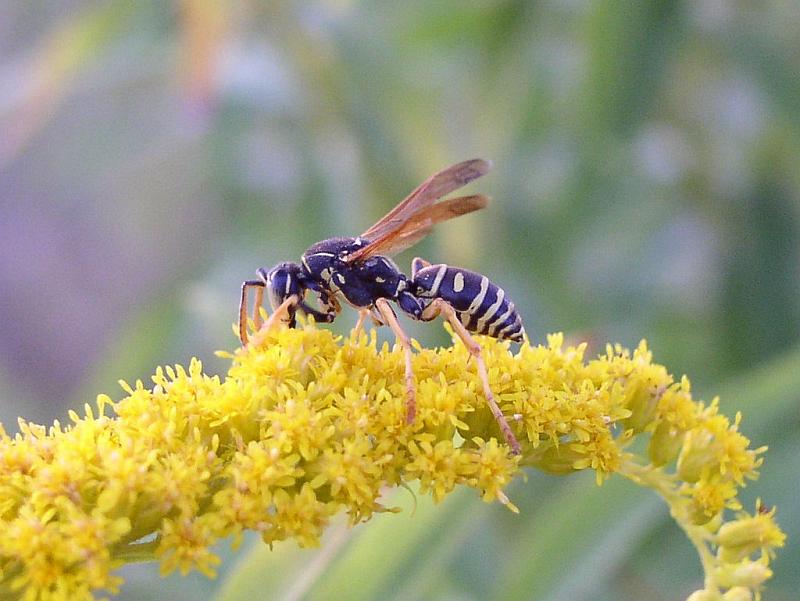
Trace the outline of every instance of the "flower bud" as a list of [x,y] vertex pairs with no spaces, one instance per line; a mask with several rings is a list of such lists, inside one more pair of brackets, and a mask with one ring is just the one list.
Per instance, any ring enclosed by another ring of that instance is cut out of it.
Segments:
[[544,450],[526,458],[525,464],[532,465],[540,469],[549,473],[558,475],[571,474],[578,470],[576,463],[586,458],[586,456],[578,453],[571,449],[565,445],[560,446],[551,446]]
[[716,452],[716,444],[714,436],[711,432],[705,429],[695,429],[686,433],[678,460],[677,465],[678,476],[684,481],[692,483],[697,482],[701,477],[704,469],[714,469],[718,463]]
[[698,590],[694,592],[688,597],[686,601],[721,601],[722,597],[719,593],[702,589],[704,590]]
[[722,597],[723,601],[752,601],[753,597],[752,593],[748,588],[742,587],[735,587],[728,590]]
[[720,513],[713,514],[709,514],[709,510],[695,499],[692,499],[689,504],[688,509],[688,515],[690,520],[693,525],[698,525],[698,526],[706,524]]
[[716,576],[719,584],[725,587],[745,587],[751,589],[755,589],[759,587],[767,580],[772,577],[772,571],[764,562],[758,561],[742,560],[744,561],[734,564],[722,564],[716,571]]
[[648,454],[650,459],[655,466],[660,467],[671,463],[676,457],[681,449],[685,433],[672,424],[665,422],[661,422],[652,435],[648,447]]
[[782,547],[785,540],[785,535],[778,527],[773,520],[773,511],[766,513],[759,513],[753,516],[747,516],[731,522],[725,523],[720,529],[717,535],[717,542],[719,546],[718,556],[726,563],[736,563],[765,547]]
[[658,402],[659,395],[655,389],[646,380],[631,382],[627,394],[626,407],[632,414],[622,422],[625,429],[629,429],[637,433],[643,431],[653,420]]

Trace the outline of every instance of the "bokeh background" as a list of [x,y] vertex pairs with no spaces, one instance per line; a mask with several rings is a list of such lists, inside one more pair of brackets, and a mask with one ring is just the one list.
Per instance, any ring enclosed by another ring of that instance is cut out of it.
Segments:
[[[743,432],[770,448],[760,481],[744,492],[751,510],[757,494],[779,507],[779,522],[790,536],[765,599],[796,599],[800,583],[800,112],[800,7],[795,1],[467,1],[163,2],[30,0],[0,3],[0,419],[12,430],[18,415],[47,423],[105,391],[121,398],[116,380],[147,378],[157,364],[202,358],[211,373],[226,369],[213,350],[233,348],[239,284],[259,267],[298,257],[309,244],[332,235],[354,235],[364,230],[431,172],[475,155],[494,159],[495,171],[471,187],[494,196],[490,209],[448,224],[398,261],[407,268],[414,254],[479,270],[503,284],[517,304],[535,341],[556,330],[600,353],[606,341],[633,345],[646,337],[660,362],[693,379],[698,397],[721,395],[724,413],[744,412]],[[154,564],[126,569],[122,599],[392,599],[669,600],[683,598],[702,583],[699,562],[657,498],[615,478],[598,490],[590,475],[559,479],[533,473],[509,491],[522,516],[459,493],[438,508],[401,490],[391,500],[407,510],[352,530],[334,527],[319,551],[301,551],[286,543],[271,551],[252,540],[226,559],[215,582],[196,576],[159,579]],[[448,343],[440,325],[408,324],[414,336],[427,345]],[[355,320],[347,313],[333,326],[345,332]]]

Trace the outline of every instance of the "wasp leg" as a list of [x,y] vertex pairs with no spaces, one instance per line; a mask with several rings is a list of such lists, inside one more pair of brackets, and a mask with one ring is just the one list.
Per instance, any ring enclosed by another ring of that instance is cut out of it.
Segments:
[[375,327],[379,327],[385,325],[385,321],[381,317],[381,313],[375,309],[371,309],[369,313],[372,322]]
[[386,299],[380,298],[375,302],[375,306],[382,317],[384,323],[388,324],[394,332],[398,342],[403,348],[405,356],[405,379],[407,399],[407,410],[406,421],[409,425],[414,422],[416,411],[416,396],[412,363],[412,350],[411,341],[408,336],[402,329],[393,310]]
[[341,312],[341,305],[337,297],[336,293],[332,293],[320,289],[318,284],[307,284],[308,288],[318,293],[318,301],[323,313],[336,315]]
[[335,295],[319,289],[319,285],[316,289],[310,285],[307,287],[318,292],[318,303],[321,310],[317,310],[310,307],[304,302],[301,303],[304,311],[313,315],[318,322],[331,323],[335,320],[336,316],[341,312],[341,305]]
[[316,322],[321,323],[331,323],[335,320],[336,312],[322,312],[310,306],[304,301],[300,301],[297,307],[305,313],[305,314],[313,316]]
[[521,453],[520,446],[505,417],[496,402],[490,387],[486,367],[482,357],[481,347],[470,334],[458,318],[452,306],[441,299],[435,299],[423,312],[423,320],[428,321],[441,314],[445,317],[466,347],[471,356],[475,357],[479,376],[481,380],[488,405],[513,453],[517,455]]
[[258,331],[262,325],[261,308],[263,304],[263,300],[265,285],[256,287],[254,302],[253,315],[253,319],[255,331]]
[[289,318],[290,321],[293,317],[293,311],[300,301],[298,295],[291,295],[280,304],[263,324],[256,334],[249,342],[249,346],[258,346],[275,326],[276,324]]
[[359,308],[359,316],[356,324],[354,330],[355,338],[358,339],[363,328],[364,322],[367,316],[370,315],[370,310],[366,308]]
[[365,308],[359,308],[359,317],[354,330],[356,337],[360,335],[367,317],[370,317],[372,323],[375,327],[379,327],[385,325],[385,320],[381,318],[381,313],[375,308],[371,309]]
[[256,315],[258,315],[258,323],[260,326],[260,308],[263,297],[263,291],[266,284],[260,280],[249,280],[242,283],[239,311],[239,334],[240,340],[243,346],[248,345],[247,324],[247,316],[248,312],[247,305],[247,296],[249,288],[253,287],[257,287],[256,300],[256,306],[254,312],[254,321],[256,321]]

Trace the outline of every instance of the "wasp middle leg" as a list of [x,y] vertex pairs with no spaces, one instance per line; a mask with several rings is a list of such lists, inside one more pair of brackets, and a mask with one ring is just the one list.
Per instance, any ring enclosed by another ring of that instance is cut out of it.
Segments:
[[363,328],[365,320],[370,314],[370,310],[366,308],[360,308],[359,311],[359,316],[356,324],[354,328],[355,338],[358,339]]
[[416,395],[412,362],[412,347],[410,338],[401,327],[394,311],[386,299],[380,298],[375,301],[375,306],[385,323],[389,325],[394,332],[398,342],[402,346],[405,356],[405,379],[407,402],[407,409],[406,422],[409,424],[413,423],[416,415]]
[[364,325],[368,316],[371,320],[373,325],[377,327],[385,324],[381,314],[377,309],[359,308],[359,316],[356,324],[354,327],[354,334],[357,339],[360,335],[361,331],[364,329]]
[[441,299],[436,299],[423,311],[422,320],[429,321],[441,314],[445,317],[466,347],[470,354],[476,360],[478,372],[483,388],[487,403],[513,453],[518,455],[522,452],[520,446],[504,415],[498,405],[491,390],[487,370],[482,355],[481,347],[466,329],[456,314],[455,309],[448,303]]

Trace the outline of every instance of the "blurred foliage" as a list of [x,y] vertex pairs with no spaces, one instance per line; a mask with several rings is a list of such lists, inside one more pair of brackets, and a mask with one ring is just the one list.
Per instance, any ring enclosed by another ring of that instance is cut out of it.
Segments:
[[[800,21],[794,2],[534,2],[513,1],[375,2],[88,2],[32,2],[0,3],[0,419],[10,425],[18,414],[47,422],[101,391],[114,392],[117,378],[145,377],[156,363],[186,362],[195,353],[213,370],[213,349],[232,347],[238,285],[258,267],[297,257],[318,238],[360,233],[430,172],[473,155],[494,159],[496,170],[474,186],[496,199],[488,210],[441,227],[414,252],[488,273],[508,289],[535,340],[556,329],[599,345],[647,338],[659,361],[690,377],[709,396],[721,391],[724,412],[746,411],[745,432],[771,448],[758,490],[778,511],[790,542],[778,562],[766,599],[795,599],[800,518],[794,475],[798,472],[798,342],[800,335]],[[319,599],[345,590],[355,598],[675,599],[697,587],[697,561],[658,503],[613,480],[601,489],[579,478],[562,480],[536,475],[514,492],[521,518],[466,497],[434,510],[424,506],[347,534],[321,566],[318,554],[258,546],[221,587],[221,600],[288,586]],[[156,580],[145,566],[121,598],[194,598],[221,585],[198,579]],[[427,345],[447,339],[438,325],[409,324],[409,330]],[[235,584],[250,571],[263,585]],[[312,569],[313,583],[286,583]],[[335,326],[344,332],[355,319],[345,314]]]

